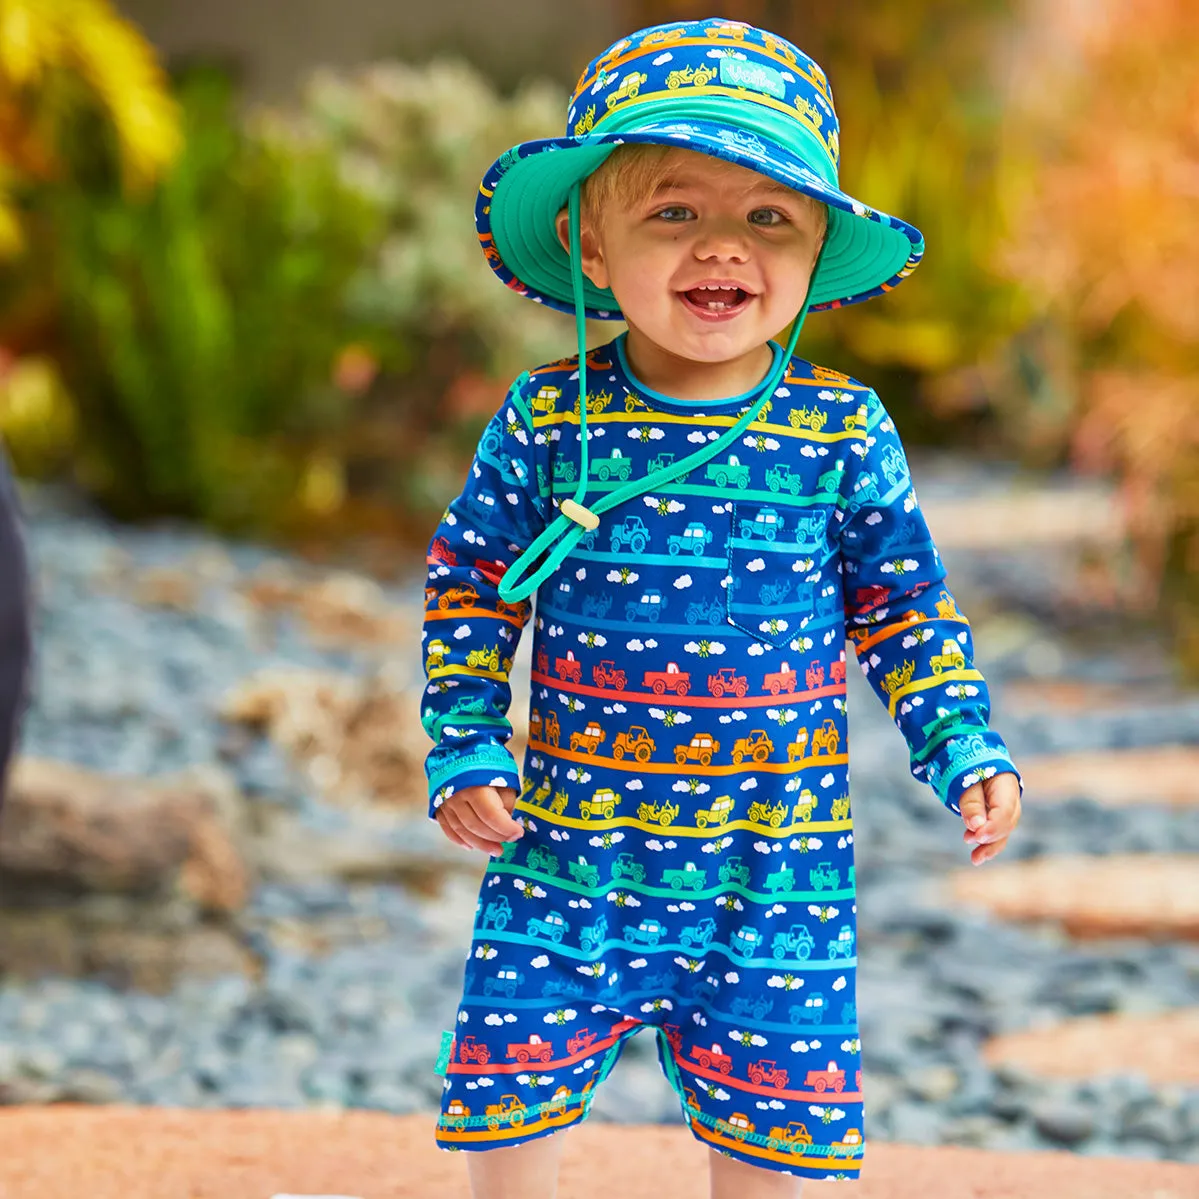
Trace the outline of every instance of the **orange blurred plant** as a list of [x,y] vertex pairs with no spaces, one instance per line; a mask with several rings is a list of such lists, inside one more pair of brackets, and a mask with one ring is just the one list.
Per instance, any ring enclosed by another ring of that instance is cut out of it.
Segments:
[[1076,404],[1069,448],[1073,463],[1082,470],[1115,474],[1135,551],[1136,577],[1123,581],[1126,598],[1142,607],[1158,606],[1174,628],[1185,673],[1199,678],[1199,348],[1199,78],[1199,6],[1192,0],[1111,0],[1085,5],[1041,0],[1029,7],[1026,44],[1013,57],[1013,94],[1004,135],[1009,180],[1007,234],[1000,256],[1002,268],[1021,281],[1047,317],[1064,330],[1074,363]]

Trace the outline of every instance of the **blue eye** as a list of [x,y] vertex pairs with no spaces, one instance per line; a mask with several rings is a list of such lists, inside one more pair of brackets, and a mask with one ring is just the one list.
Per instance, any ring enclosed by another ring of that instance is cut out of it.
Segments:
[[[769,226],[785,223],[787,218],[778,210],[770,208],[763,208],[754,211],[750,215],[751,223],[762,224]],[[752,218],[761,213],[772,214],[778,217],[779,221],[757,222]]]
[[689,209],[681,205],[672,205],[660,210],[657,216],[662,217],[671,212],[676,212],[689,213]]

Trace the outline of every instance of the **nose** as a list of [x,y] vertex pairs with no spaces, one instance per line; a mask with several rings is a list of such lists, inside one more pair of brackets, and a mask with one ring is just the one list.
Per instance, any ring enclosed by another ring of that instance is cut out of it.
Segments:
[[694,255],[701,260],[714,259],[746,262],[748,255],[748,236],[743,220],[732,216],[708,216],[697,222],[693,246]]

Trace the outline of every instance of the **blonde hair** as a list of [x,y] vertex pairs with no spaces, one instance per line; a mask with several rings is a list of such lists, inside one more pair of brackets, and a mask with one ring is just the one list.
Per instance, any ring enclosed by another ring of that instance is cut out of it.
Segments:
[[[602,230],[605,214],[616,201],[630,209],[645,202],[670,174],[668,159],[679,147],[650,143],[618,144],[618,146],[595,171],[583,179],[580,189],[580,220],[598,232]],[[821,221],[821,243],[827,235],[829,208],[822,202],[793,188],[787,190],[815,208]]]

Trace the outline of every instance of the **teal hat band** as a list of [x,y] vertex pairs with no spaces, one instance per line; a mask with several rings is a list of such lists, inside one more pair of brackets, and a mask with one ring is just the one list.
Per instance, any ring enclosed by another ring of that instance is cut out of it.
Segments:
[[[828,242],[823,243],[812,270],[804,303],[794,322],[788,344],[778,362],[745,412],[723,435],[681,460],[653,471],[643,479],[632,479],[600,498],[590,508],[584,505],[588,476],[586,325],[580,245],[580,183],[576,181],[569,192],[568,207],[571,277],[574,291],[578,354],[578,366],[580,467],[579,480],[573,499],[561,501],[561,511],[514,562],[507,568],[497,590],[501,599],[512,604],[528,597],[552,574],[602,513],[621,503],[671,481],[706,463],[733,443],[758,416],[783,379],[789,366],[811,302],[812,283]],[[521,577],[547,549],[546,561],[529,576]]]

